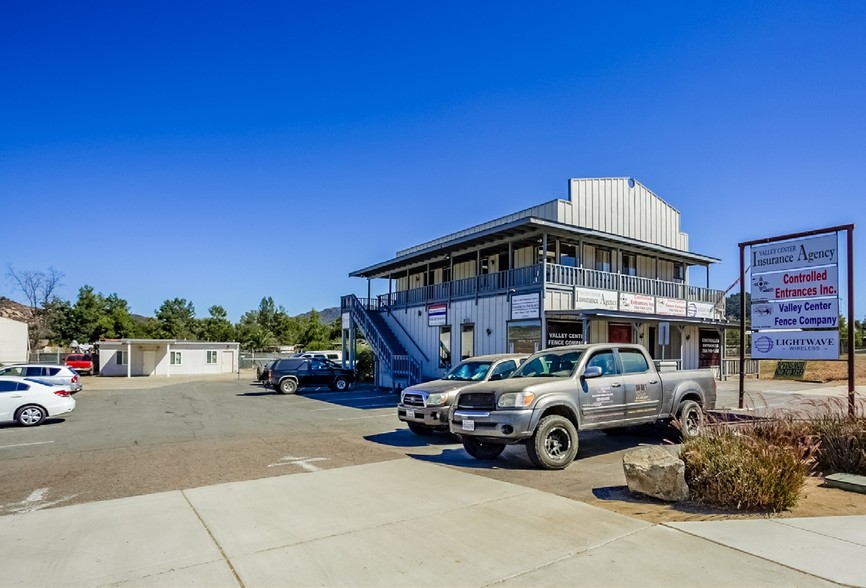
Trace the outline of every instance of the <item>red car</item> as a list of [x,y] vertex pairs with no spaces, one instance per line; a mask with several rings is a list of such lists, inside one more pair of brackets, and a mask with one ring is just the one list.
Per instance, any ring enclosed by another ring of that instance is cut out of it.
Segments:
[[65,362],[66,366],[72,368],[80,374],[85,375],[92,375],[94,372],[94,363],[91,356],[86,354],[70,354],[66,356]]

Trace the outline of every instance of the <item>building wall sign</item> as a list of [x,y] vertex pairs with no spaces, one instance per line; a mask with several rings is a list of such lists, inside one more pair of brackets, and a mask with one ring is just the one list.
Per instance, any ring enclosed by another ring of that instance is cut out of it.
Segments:
[[838,264],[837,237],[835,233],[816,237],[784,242],[778,242],[757,246],[752,246],[751,250],[752,272],[770,272],[798,268],[806,268]]
[[721,335],[716,331],[699,329],[699,367],[704,368],[713,366],[717,366],[721,364]]
[[620,305],[619,310],[626,312],[630,312],[650,314],[655,314],[656,308],[655,301],[655,297],[647,295],[624,293],[620,293],[619,298]]
[[778,300],[801,298],[810,298],[826,296],[838,296],[838,268],[833,266],[814,269],[804,269],[765,274],[753,274],[751,278],[751,296],[753,301]]
[[583,326],[582,322],[572,321],[561,321],[547,320],[547,342],[546,347],[555,347],[569,345],[577,345],[583,343]]
[[341,318],[341,323],[342,329],[349,329],[351,324],[350,315],[349,313],[342,313]]
[[447,304],[445,303],[427,304],[428,326],[439,326],[447,324]]
[[596,309],[617,310],[618,306],[618,295],[616,291],[588,289],[584,288],[575,288],[575,309]]
[[538,293],[533,294],[513,295],[511,299],[511,320],[539,318],[540,314],[540,297]]
[[656,314],[674,316],[686,316],[687,312],[687,302],[683,299],[677,299],[658,297],[656,300]]
[[752,304],[752,329],[815,328],[838,328],[839,311],[838,304],[838,298],[825,298],[823,299],[813,299],[756,303]]
[[839,356],[839,338],[837,330],[823,330],[821,331],[771,331],[753,332],[752,337],[752,359],[793,359],[836,360]]
[[688,302],[686,308],[686,316],[704,319],[717,319],[716,314],[715,307],[713,304],[701,302]]

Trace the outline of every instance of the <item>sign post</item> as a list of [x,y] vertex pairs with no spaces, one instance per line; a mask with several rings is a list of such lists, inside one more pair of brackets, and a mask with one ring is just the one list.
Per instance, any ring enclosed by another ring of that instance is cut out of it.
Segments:
[[839,331],[838,232],[847,232],[848,321],[848,416],[855,416],[853,327],[854,323],[853,262],[853,224],[740,243],[740,315],[741,319],[740,350],[739,408],[743,408],[745,376],[745,248],[750,246],[751,264],[751,356],[755,359],[811,359],[838,360],[840,351]]

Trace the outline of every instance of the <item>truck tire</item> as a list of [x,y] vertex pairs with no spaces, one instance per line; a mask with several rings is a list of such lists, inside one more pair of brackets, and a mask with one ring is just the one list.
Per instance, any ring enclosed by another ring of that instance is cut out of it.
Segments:
[[279,393],[284,394],[294,394],[296,391],[298,386],[296,381],[290,378],[286,378],[279,383],[278,388]]
[[331,389],[337,391],[346,391],[349,386],[348,380],[344,377],[337,377],[334,381],[330,386]]
[[497,458],[505,449],[505,444],[482,442],[471,436],[463,436],[463,445],[468,454],[476,459],[483,460],[492,460]]
[[528,440],[526,445],[529,458],[536,467],[551,470],[565,469],[574,459],[578,449],[578,435],[575,426],[565,417],[558,415],[549,415],[540,421],[532,437]]
[[680,405],[677,412],[677,417],[679,424],[679,429],[682,436],[685,439],[697,436],[701,433],[704,425],[704,414],[699,404],[693,400],[683,400]]
[[433,434],[435,429],[433,427],[429,426],[423,424],[409,421],[411,422],[407,422],[409,429],[414,433],[418,435],[427,436]]

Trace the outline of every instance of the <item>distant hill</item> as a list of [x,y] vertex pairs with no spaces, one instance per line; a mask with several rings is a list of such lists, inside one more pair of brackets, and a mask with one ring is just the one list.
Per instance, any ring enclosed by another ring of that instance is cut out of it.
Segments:
[[0,317],[26,323],[32,322],[33,316],[32,309],[28,306],[14,301],[5,297],[0,297]]
[[[318,311],[321,322],[325,324],[330,323],[341,317],[340,307],[330,307]],[[307,312],[298,315],[294,318],[306,318],[310,316],[312,312]]]

